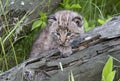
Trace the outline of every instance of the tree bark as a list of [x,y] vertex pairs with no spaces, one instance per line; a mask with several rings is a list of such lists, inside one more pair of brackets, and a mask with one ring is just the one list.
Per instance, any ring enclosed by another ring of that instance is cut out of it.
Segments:
[[[1,2],[4,9],[3,10],[1,6],[0,9],[0,36],[4,35],[5,29],[4,31],[4,27],[6,27],[6,25],[8,22],[8,27],[10,28],[14,27],[15,24],[21,20],[26,13],[28,13],[24,19],[20,24],[21,25],[17,25],[20,26],[16,28],[15,33],[19,34],[21,33],[17,31],[20,31],[24,29],[26,29],[26,31],[30,31],[31,29],[31,25],[30,27],[26,27],[26,25],[32,24],[33,21],[39,16],[40,12],[46,13],[47,14],[51,14],[57,7],[61,2],[63,0],[14,0],[16,1],[12,0],[3,0],[1,1],[0,2]],[[6,20],[5,19],[5,15],[6,17],[7,20]],[[7,21],[7,23],[5,22]],[[7,31],[7,28],[6,29]]]
[[[89,31],[82,35],[80,38],[76,39],[77,42],[74,42],[72,46],[74,47],[72,48],[82,47],[84,46],[85,48],[81,50],[78,50],[68,57],[64,58],[59,57],[59,51],[56,49],[48,51],[43,53],[39,56],[34,58],[29,59],[23,63],[22,63],[15,67],[1,74],[0,75],[0,81],[22,81],[23,78],[23,81],[68,81],[68,78],[71,70],[75,78],[75,81],[100,81],[101,79],[101,73],[104,65],[109,56],[111,56],[119,60],[120,60],[120,16],[119,16],[111,19],[110,21],[103,25],[95,28],[94,29]],[[114,65],[119,65],[120,63],[116,61],[114,61]],[[120,73],[119,69],[118,72],[119,73]],[[62,65],[60,65],[61,63]],[[60,67],[62,66],[62,68]]]

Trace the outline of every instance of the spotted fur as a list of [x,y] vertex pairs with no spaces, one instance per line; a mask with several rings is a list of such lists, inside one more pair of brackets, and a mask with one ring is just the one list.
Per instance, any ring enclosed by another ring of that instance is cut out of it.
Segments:
[[70,56],[68,55],[72,54],[72,49],[70,45],[75,38],[79,36],[83,33],[84,33],[83,23],[82,16],[75,12],[67,10],[62,10],[64,11],[59,11],[54,14],[49,16],[48,19],[48,24],[46,28],[41,32],[33,44],[30,54],[30,57],[34,57],[39,55],[43,52],[49,50],[57,48],[60,50],[62,56]]

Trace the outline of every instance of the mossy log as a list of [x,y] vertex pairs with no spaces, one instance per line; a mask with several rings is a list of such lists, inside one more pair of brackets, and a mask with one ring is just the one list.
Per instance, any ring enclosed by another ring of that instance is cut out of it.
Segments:
[[[78,50],[68,57],[62,58],[60,57],[59,52],[57,49],[51,50],[43,53],[39,56],[34,58],[29,59],[23,63],[22,63],[15,67],[1,74],[0,75],[0,81],[68,81],[68,78],[71,71],[72,71],[73,75],[74,75],[75,81],[100,81],[101,79],[101,74],[103,67],[110,55],[118,60],[120,60],[120,16],[119,16],[111,19],[110,21],[103,25],[95,28],[84,34],[73,43],[73,48],[82,47],[84,46],[84,49],[80,50]],[[114,60],[114,65],[118,66],[119,65],[120,63]],[[118,67],[115,69],[118,69],[118,73],[120,73],[119,69]]]

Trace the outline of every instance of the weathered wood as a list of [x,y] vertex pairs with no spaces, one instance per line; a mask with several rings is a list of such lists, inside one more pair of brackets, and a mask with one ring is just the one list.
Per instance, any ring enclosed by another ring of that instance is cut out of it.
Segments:
[[[0,36],[4,35],[5,30],[4,29],[6,26],[6,24],[3,24],[7,21],[9,29],[13,27],[14,27],[15,23],[16,25],[18,21],[20,21],[23,16],[27,13],[29,14],[24,18],[24,19],[21,24],[17,26],[20,26],[15,29],[15,34],[20,34],[19,30],[20,31],[22,31],[24,28],[26,31],[30,31],[31,30],[31,26],[27,27],[25,26],[31,24],[32,24],[33,21],[38,17],[39,17],[40,12],[46,12],[44,13],[48,14],[52,13],[53,10],[55,10],[62,0],[48,0],[50,1],[46,0],[28,0],[30,1],[26,0],[18,0],[12,1],[14,0],[8,0],[8,3],[7,0],[4,0],[0,1],[5,8],[3,10],[1,6],[0,8]],[[5,15],[6,17],[7,20],[5,22]],[[8,9],[5,9],[6,8]],[[7,28],[6,29],[7,31]]]
[[[76,80],[77,81],[100,81],[101,77],[101,73],[104,65],[109,56],[112,56],[117,59],[120,60],[120,17],[118,16],[119,17],[114,17],[112,20],[101,26],[97,27],[94,29],[82,35],[82,38],[77,39],[77,41],[73,43],[73,48],[76,47],[78,47],[78,45],[83,46],[85,45],[86,47],[85,48],[74,53],[68,57],[64,58],[59,57],[59,52],[57,49],[49,51],[46,52],[37,57],[29,59],[23,63],[13,68],[8,71],[1,74],[0,75],[0,81],[21,81],[22,78],[23,80],[24,81],[68,81],[68,77],[71,70],[72,71]],[[62,70],[60,67],[60,63],[62,63],[63,71]],[[115,62],[115,64],[120,64],[119,62]]]

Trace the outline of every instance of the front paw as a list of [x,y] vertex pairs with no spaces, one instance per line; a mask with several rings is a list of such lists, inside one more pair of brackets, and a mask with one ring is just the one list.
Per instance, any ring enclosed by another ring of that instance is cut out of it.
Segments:
[[73,52],[72,53],[72,48],[69,46],[65,47],[59,47],[59,51],[60,51],[62,57],[66,57],[70,56]]
[[71,52],[63,53],[61,53],[61,57],[65,58],[66,57],[70,56],[72,54],[72,50]]

